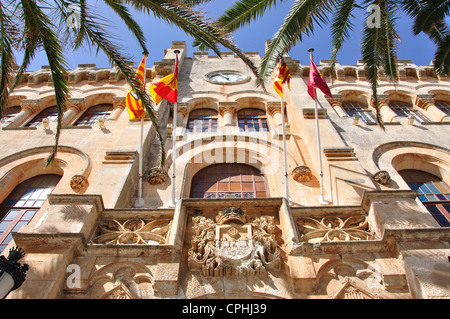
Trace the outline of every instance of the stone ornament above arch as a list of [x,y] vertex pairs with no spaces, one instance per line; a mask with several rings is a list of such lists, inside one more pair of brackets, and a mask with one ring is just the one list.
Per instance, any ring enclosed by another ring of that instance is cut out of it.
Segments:
[[42,174],[51,172],[64,176],[60,183],[66,181],[72,190],[76,192],[81,192],[85,190],[88,185],[88,178],[92,168],[91,160],[87,154],[73,147],[60,145],[54,162],[50,165],[46,165],[47,158],[53,149],[53,146],[42,146],[21,151],[7,156],[0,159],[0,189],[5,190],[12,189],[21,182],[27,179]]
[[397,141],[383,144],[374,149],[370,155],[369,164],[374,177],[381,171],[390,175],[390,179],[403,188],[409,188],[398,173],[399,170],[408,169],[415,169],[424,171],[435,175],[441,178],[445,181],[450,181],[450,150],[446,148],[426,143],[406,141]]

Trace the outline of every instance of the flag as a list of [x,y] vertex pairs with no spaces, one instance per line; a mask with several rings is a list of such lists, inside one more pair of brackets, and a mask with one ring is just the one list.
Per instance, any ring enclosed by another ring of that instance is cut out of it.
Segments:
[[177,102],[178,78],[178,56],[177,54],[174,73],[170,74],[162,79],[158,82],[152,84],[150,88],[150,93],[154,100],[157,105],[164,99],[173,103]]
[[[145,118],[145,111],[141,101],[135,91],[130,87],[127,93],[126,98],[126,107],[131,121],[137,118]],[[146,64],[146,57],[145,54],[140,63],[136,72],[136,77],[138,84],[138,89],[143,89],[144,83],[144,75]]]
[[276,92],[283,98],[283,91],[282,84],[287,83],[290,90],[290,82],[291,76],[288,68],[283,58],[281,57],[280,61],[280,65],[278,69],[278,73],[273,85]]
[[331,91],[330,90],[325,80],[315,64],[311,57],[310,65],[310,69],[308,85],[308,92],[310,96],[314,99],[316,98],[315,93],[315,88],[319,88],[326,96],[332,97]]

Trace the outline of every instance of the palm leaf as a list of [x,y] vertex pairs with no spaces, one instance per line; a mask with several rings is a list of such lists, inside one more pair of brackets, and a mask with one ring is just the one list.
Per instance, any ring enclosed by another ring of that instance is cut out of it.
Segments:
[[148,93],[138,89],[139,85],[136,79],[135,72],[131,65],[130,60],[125,57],[117,46],[109,40],[110,36],[105,30],[103,30],[97,22],[91,19],[87,7],[86,9],[86,15],[84,21],[85,38],[89,40],[106,54],[110,61],[110,63],[116,65],[118,68],[124,75],[128,83],[137,94],[143,103],[148,114],[154,126],[159,143],[160,143],[161,153],[160,165],[163,168],[165,164],[165,156],[164,141],[159,129],[158,120],[152,105],[154,104]]
[[356,2],[355,0],[340,0],[336,5],[337,9],[333,15],[333,22],[331,26],[331,41],[332,45],[331,68],[331,74],[333,74],[334,66],[335,68],[336,58],[338,53],[346,39],[350,38],[350,31],[352,31],[353,25],[351,20],[355,17],[352,13],[355,7],[361,8]]
[[26,27],[26,33],[35,35],[41,42],[49,63],[55,94],[57,113],[58,111],[57,126],[55,136],[55,143],[52,152],[47,160],[47,164],[50,164],[54,159],[56,155],[60,135],[62,114],[65,109],[65,105],[69,91],[68,86],[68,82],[64,75],[67,68],[67,64],[64,58],[62,46],[58,39],[57,34],[53,31],[52,27],[54,27],[49,18],[36,3],[35,1],[29,0],[22,0],[23,16]]
[[377,119],[378,124],[384,129],[384,124],[382,120],[379,108],[377,96],[378,78],[378,74],[381,68],[385,74],[392,79],[397,78],[397,70],[395,62],[396,42],[398,36],[395,30],[395,17],[393,16],[394,8],[392,2],[387,0],[378,0],[371,3],[378,5],[380,9],[380,27],[370,27],[366,24],[363,30],[362,47],[362,58],[365,64],[367,71],[369,83],[371,84],[374,101],[374,105],[376,109]]
[[239,28],[241,28],[263,15],[267,9],[269,9],[273,6],[275,7],[278,1],[281,3],[284,0],[242,0],[237,2],[221,16],[218,20],[219,24],[228,30],[232,32]]
[[15,65],[13,54],[12,45],[14,42],[14,38],[13,36],[15,31],[11,20],[2,3],[0,3],[0,25],[1,29],[0,38],[1,69],[0,78],[0,114],[2,118],[8,105],[8,98],[9,94],[8,87],[8,82],[9,78],[13,73]]
[[177,1],[153,1],[143,0],[139,1],[131,0],[125,0],[133,5],[136,9],[153,13],[158,18],[163,20],[172,25],[174,25],[193,37],[206,47],[212,49],[218,56],[222,55],[217,45],[219,44],[230,50],[238,56],[252,71],[259,80],[258,69],[250,59],[235,45],[229,32],[218,25],[212,23],[202,15],[191,8]]
[[313,32],[315,23],[320,26],[328,21],[327,15],[330,11],[333,1],[329,0],[297,0],[292,6],[285,18],[283,23],[275,35],[270,41],[260,67],[260,74],[263,79],[266,79],[270,76],[280,57],[289,51],[297,42],[302,40],[302,35],[305,34],[307,35]]

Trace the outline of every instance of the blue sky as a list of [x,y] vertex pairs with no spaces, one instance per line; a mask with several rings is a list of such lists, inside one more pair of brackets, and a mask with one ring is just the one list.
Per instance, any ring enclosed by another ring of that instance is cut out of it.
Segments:
[[[147,39],[147,46],[149,50],[148,66],[162,59],[164,55],[164,49],[170,48],[172,41],[186,41],[188,48],[188,55],[191,56],[196,49],[191,46],[193,39],[184,34],[181,30],[164,22],[142,13],[136,13],[135,18],[141,26]],[[270,39],[281,24],[290,6],[293,1],[284,1],[283,3],[272,9],[254,23],[235,33],[235,41],[243,51],[256,51],[263,55],[266,40]],[[401,15],[397,21],[401,42],[398,47],[398,59],[411,59],[417,65],[428,65],[433,58],[435,46],[424,34],[413,36],[411,30],[411,20]],[[313,36],[306,38],[288,53],[292,58],[300,60],[300,64],[308,64],[309,56],[307,49],[311,47],[315,48],[314,59],[317,64],[320,59],[329,59],[331,54],[329,29],[326,25],[323,29],[317,27]],[[138,64],[142,56],[142,50],[129,31],[119,22],[119,18],[104,8],[101,1],[95,0],[88,3],[98,7],[103,16],[110,19],[113,32],[117,38],[117,42],[123,46],[124,52]],[[354,21],[354,30],[351,38],[346,42],[338,55],[338,61],[342,64],[356,64],[360,56],[360,43],[362,26],[365,21],[362,15],[364,11],[360,10],[361,18]],[[70,68],[74,69],[80,63],[94,63],[100,68],[109,66],[108,59],[102,54],[97,55],[95,51],[91,52],[86,47],[75,51],[68,49],[65,53]],[[232,5],[233,1],[215,0],[209,4],[199,7],[214,19]],[[44,54],[40,52],[27,70],[38,70],[43,65],[48,64]],[[21,62],[21,57],[17,56],[17,63]]]

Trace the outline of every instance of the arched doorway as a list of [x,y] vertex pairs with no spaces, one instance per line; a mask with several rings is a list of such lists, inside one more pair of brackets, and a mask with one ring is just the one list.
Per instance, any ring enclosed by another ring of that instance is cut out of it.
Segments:
[[234,164],[219,164],[208,166],[197,173],[192,180],[191,187],[190,198],[215,198],[219,199],[230,198],[263,198],[269,196],[266,180],[263,174],[257,169],[249,165],[232,163]]
[[12,233],[17,231],[23,226],[28,224],[43,204],[47,198],[47,196],[55,187],[61,178],[61,176],[52,174],[48,174],[44,175],[39,175],[25,181],[18,185],[4,201],[0,204],[0,253],[4,250],[12,239]]
[[412,190],[417,190],[419,198],[426,208],[441,226],[446,227],[450,227],[450,186],[440,178],[430,173],[424,171],[412,169],[406,169],[404,170],[400,170],[399,173]]

